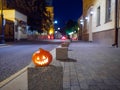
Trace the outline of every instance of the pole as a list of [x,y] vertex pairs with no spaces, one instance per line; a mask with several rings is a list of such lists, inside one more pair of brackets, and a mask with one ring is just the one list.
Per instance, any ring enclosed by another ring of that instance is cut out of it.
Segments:
[[118,0],[115,0],[115,46],[118,47],[118,19],[117,21],[118,17]]
[[81,30],[80,35],[81,33],[81,38],[80,38],[82,41],[82,36],[83,28],[83,24],[81,24]]
[[4,36],[4,24],[3,26],[4,22],[3,9],[3,0],[1,0],[1,22],[2,20],[1,29],[2,31],[1,40],[2,38],[1,43],[5,43]]

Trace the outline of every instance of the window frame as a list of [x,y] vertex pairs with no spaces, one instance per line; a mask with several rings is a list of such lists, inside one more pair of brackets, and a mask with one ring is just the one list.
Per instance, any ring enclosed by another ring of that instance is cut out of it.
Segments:
[[105,17],[105,23],[112,21],[111,14],[112,16],[111,12],[112,6],[111,4],[112,0],[106,0],[106,4]]
[[101,7],[99,5],[97,8],[97,26],[100,26],[100,23],[101,19],[100,21],[101,15]]

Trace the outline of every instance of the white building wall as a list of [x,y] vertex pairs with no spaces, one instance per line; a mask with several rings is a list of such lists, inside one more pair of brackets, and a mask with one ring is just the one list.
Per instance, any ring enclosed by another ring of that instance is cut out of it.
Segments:
[[[15,32],[15,39],[19,40],[22,39],[27,39],[27,33],[23,33],[22,30],[25,31],[20,27],[17,28],[17,30],[19,31]],[[17,11],[15,11],[15,19],[26,22],[27,24],[27,16]],[[26,30],[25,32],[27,32]],[[26,27],[26,29],[27,29],[27,28]]]
[[[12,21],[15,21],[15,19],[21,20],[25,22],[27,22],[27,16],[13,9],[11,10],[3,10],[4,18]],[[1,14],[1,9],[0,12]]]
[[15,18],[18,18],[16,19],[21,20],[27,23],[27,16],[17,11],[15,11]]
[[[92,24],[93,22],[92,26],[93,24],[92,28],[92,32],[96,32],[103,31],[111,29],[115,28],[114,27],[114,23],[115,17],[114,19],[115,13],[115,0],[112,0],[112,6],[111,4],[112,8],[111,10],[112,14],[111,16],[112,20],[109,22],[105,23],[105,18],[106,10],[105,12],[106,8],[106,0],[97,0],[95,4],[93,6],[93,15],[92,19],[93,17]],[[100,18],[101,22],[100,20],[100,26],[97,26],[97,9],[100,5],[101,12],[100,10]]]

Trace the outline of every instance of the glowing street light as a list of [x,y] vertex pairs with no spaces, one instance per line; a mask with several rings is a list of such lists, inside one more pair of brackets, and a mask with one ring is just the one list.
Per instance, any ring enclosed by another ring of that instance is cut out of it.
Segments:
[[55,19],[54,24],[57,24],[59,22],[56,20]]
[[85,17],[86,20],[88,20],[88,17]]
[[92,16],[94,12],[93,11],[92,9],[90,12],[90,13]]
[[59,30],[60,30],[59,26],[58,29]]

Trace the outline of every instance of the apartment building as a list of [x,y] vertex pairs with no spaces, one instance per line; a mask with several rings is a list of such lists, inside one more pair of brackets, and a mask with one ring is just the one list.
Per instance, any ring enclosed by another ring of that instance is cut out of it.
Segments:
[[81,25],[82,25],[83,30],[82,37],[83,37],[82,39],[84,40],[101,43],[102,44],[113,45],[120,46],[120,31],[119,29],[120,25],[119,21],[120,23],[120,13],[119,15],[120,11],[119,12],[120,5],[119,7],[120,0],[83,0],[83,13],[82,17],[84,18],[79,19],[80,21],[80,23],[83,22]]

